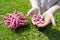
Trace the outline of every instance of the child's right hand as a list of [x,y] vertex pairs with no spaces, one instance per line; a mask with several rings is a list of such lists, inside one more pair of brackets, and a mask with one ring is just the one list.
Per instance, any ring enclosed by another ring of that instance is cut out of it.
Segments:
[[30,16],[31,18],[32,23],[35,25],[36,24],[33,20],[33,16],[36,15],[40,15],[40,8],[38,7],[34,7],[32,8],[28,11],[27,16]]

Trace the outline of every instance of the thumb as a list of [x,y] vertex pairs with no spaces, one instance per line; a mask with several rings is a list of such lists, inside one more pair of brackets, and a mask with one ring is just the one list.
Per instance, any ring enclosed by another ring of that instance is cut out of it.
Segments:
[[47,12],[45,12],[41,15],[44,16],[48,15],[47,14]]
[[55,18],[52,16],[51,21],[54,27],[55,26],[56,26]]
[[29,10],[27,14],[27,16],[30,16],[34,9],[33,8]]
[[37,15],[41,15],[40,12],[40,8],[33,8],[29,10],[27,16],[30,16],[36,14]]

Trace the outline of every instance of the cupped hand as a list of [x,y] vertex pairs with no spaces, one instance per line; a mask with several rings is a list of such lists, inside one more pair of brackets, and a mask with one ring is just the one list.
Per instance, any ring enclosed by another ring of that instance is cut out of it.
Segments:
[[37,23],[32,20],[34,20],[33,17],[35,15],[40,15],[40,8],[39,7],[36,7],[32,8],[28,11],[27,16],[30,16],[31,20],[34,26],[35,24]]
[[38,27],[43,27],[47,26],[50,22],[54,25],[52,26],[56,26],[55,19],[53,15],[53,13],[46,11],[47,12],[43,13],[42,17],[43,15],[45,19],[43,25],[42,23],[36,24]]

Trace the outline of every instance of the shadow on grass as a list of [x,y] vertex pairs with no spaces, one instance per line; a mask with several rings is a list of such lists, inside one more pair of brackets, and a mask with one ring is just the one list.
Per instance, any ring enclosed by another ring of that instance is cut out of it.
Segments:
[[19,35],[24,32],[26,31],[30,31],[30,23],[27,24],[23,26],[21,26],[14,31],[15,33]]
[[[60,31],[56,29],[52,29],[52,26],[51,28],[52,24],[48,25],[48,27],[46,29],[46,30],[40,32],[45,33],[43,34],[47,36],[49,40],[60,40]],[[27,25],[23,26],[20,27],[15,30],[15,33],[19,35],[20,35],[25,32],[28,31],[28,32],[31,31],[30,28],[31,24],[29,22]]]
[[52,29],[51,25],[52,27],[52,24],[51,24],[47,26],[49,27],[45,30],[43,31],[42,31],[48,38],[50,40],[60,40],[60,31],[56,29]]

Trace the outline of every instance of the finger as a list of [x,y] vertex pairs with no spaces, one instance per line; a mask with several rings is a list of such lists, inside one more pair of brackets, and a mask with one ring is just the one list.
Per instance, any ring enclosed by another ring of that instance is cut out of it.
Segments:
[[40,8],[36,9],[38,10],[38,15],[42,15],[40,13]]
[[46,16],[47,15],[48,16],[49,15],[49,11],[45,11],[42,16]]
[[42,16],[46,16],[47,14],[45,11]]
[[32,14],[33,9],[30,9],[27,14],[27,16],[30,16],[31,12]]
[[31,20],[32,24],[35,25],[36,24],[33,20],[32,18]]
[[40,8],[34,8],[30,9],[30,10],[27,15],[27,16],[31,16],[32,14],[41,15],[40,12]]
[[46,18],[45,17],[45,21],[42,25],[41,23],[36,26],[40,27],[44,27],[50,23],[50,19]]
[[52,16],[51,21],[54,27],[55,25],[56,27],[56,23],[54,17],[53,18]]

